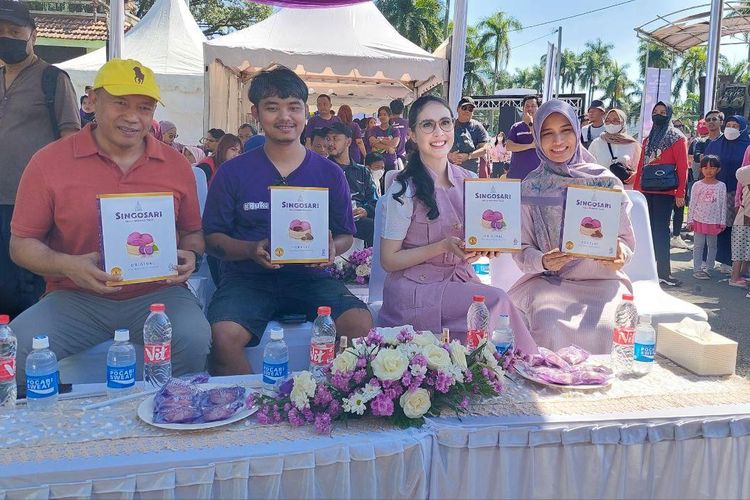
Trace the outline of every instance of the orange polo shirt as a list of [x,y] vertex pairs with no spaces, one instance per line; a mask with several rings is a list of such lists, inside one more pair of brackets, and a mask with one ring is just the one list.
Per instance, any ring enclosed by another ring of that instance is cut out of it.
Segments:
[[[94,139],[93,126],[89,125],[79,132],[50,144],[33,155],[20,181],[11,227],[12,234],[18,237],[39,239],[55,251],[66,254],[79,255],[100,251],[101,234],[97,195],[156,192],[172,192],[174,196],[176,228],[178,232],[191,232],[202,230],[195,178],[187,160],[175,150],[148,135],[144,155],[125,173],[104,153],[100,151]],[[119,300],[133,298],[167,286],[164,282],[124,285],[121,291],[105,297]],[[45,277],[47,293],[57,290],[82,290],[68,278]]]

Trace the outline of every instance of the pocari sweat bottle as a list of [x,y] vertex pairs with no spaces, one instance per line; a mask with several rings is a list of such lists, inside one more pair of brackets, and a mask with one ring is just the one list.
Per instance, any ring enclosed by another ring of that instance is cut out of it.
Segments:
[[16,385],[16,362],[17,340],[9,326],[9,315],[0,315],[0,411],[4,408],[13,408],[16,403],[17,390]]
[[469,351],[473,351],[488,337],[489,323],[489,311],[485,303],[485,297],[481,295],[475,295],[467,313],[467,347]]
[[635,332],[633,370],[636,374],[646,374],[650,372],[653,367],[655,355],[656,333],[651,323],[651,315],[645,314],[640,316],[639,322]]
[[278,386],[286,380],[288,376],[288,364],[289,358],[287,345],[284,340],[284,333],[282,328],[273,328],[270,333],[270,342],[265,346],[263,360],[263,382],[264,390],[269,394],[274,394]]
[[115,331],[114,342],[110,347],[108,351],[107,358],[106,378],[107,382],[107,392],[110,397],[116,397],[127,394],[135,388],[136,358],[136,352],[134,347],[129,340],[129,329],[119,329]]
[[514,336],[512,328],[510,326],[510,319],[508,315],[500,315],[498,324],[492,335],[492,341],[496,348],[498,354],[503,355],[512,349],[514,344]]
[[165,313],[165,304],[151,304],[150,309],[151,313],[146,319],[143,330],[144,346],[144,384],[147,389],[160,389],[172,376],[171,359],[171,349],[172,327],[168,317]]
[[633,296],[625,293],[622,297],[622,302],[618,306],[615,313],[615,325],[611,353],[611,361],[612,369],[615,375],[625,375],[631,373],[633,361],[633,348],[635,329],[638,322],[638,315],[637,310],[633,302]]
[[26,358],[26,378],[27,406],[30,411],[51,411],[57,406],[59,377],[57,357],[49,348],[49,338],[45,335],[33,337],[32,346],[32,351]]
[[324,369],[332,364],[335,353],[336,329],[335,324],[331,316],[331,308],[327,306],[320,306],[317,311],[318,315],[313,324],[312,329],[312,335],[310,349],[310,370],[312,374],[316,379],[321,380],[325,377],[324,373]]

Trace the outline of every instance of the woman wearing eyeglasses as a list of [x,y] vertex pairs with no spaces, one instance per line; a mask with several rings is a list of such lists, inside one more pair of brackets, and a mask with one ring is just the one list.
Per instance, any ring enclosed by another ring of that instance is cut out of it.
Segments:
[[490,312],[490,329],[494,326],[500,314],[509,314],[518,349],[527,352],[535,352],[536,348],[520,315],[502,289],[481,284],[470,265],[482,256],[495,257],[494,253],[465,252],[463,239],[464,217],[464,179],[476,176],[470,172],[449,162],[448,155],[454,141],[452,114],[444,100],[434,96],[423,96],[412,104],[408,117],[411,134],[418,149],[410,155],[406,169],[400,172],[385,194],[381,238],[380,261],[387,274],[384,287],[384,303],[379,315],[379,324],[386,326],[410,324],[417,330],[440,332],[442,328],[448,328],[453,332],[466,333],[466,314],[474,295],[483,295]]

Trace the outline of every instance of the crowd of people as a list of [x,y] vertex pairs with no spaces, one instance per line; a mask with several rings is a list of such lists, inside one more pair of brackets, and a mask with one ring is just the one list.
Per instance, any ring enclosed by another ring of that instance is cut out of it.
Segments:
[[[242,124],[234,134],[212,127],[198,146],[179,143],[179,124],[153,120],[161,92],[152,71],[135,60],[110,59],[99,71],[87,94],[79,99],[63,72],[54,72],[54,100],[49,108],[44,86],[52,67],[34,55],[35,22],[23,4],[0,0],[0,56],[6,64],[0,75],[0,135],[6,145],[0,165],[4,178],[0,192],[0,255],[2,312],[10,312],[19,342],[17,367],[20,381],[34,334],[48,334],[52,350],[62,358],[109,339],[116,328],[129,327],[133,340],[140,341],[149,303],[165,303],[174,327],[172,352],[175,375],[202,370],[210,354],[211,372],[221,375],[250,372],[243,347],[259,343],[268,322],[281,314],[302,314],[311,319],[320,305],[330,305],[339,335],[365,336],[374,323],[366,304],[319,266],[277,265],[270,257],[270,187],[282,185],[328,188],[330,261],[348,250],[356,237],[369,246],[379,241],[382,267],[387,273],[379,325],[413,324],[417,329],[466,331],[465,315],[474,295],[482,295],[491,311],[491,329],[501,313],[509,315],[519,349],[530,354],[539,345],[555,349],[575,343],[595,353],[609,352],[615,309],[622,294],[633,289],[623,269],[637,245],[629,216],[629,198],[623,196],[617,252],[613,262],[585,259],[562,253],[558,245],[567,185],[639,189],[647,199],[659,278],[666,287],[680,284],[671,275],[669,247],[682,230],[684,210],[691,193],[686,226],[695,233],[695,279],[710,279],[714,260],[733,266],[729,285],[744,287],[750,248],[750,145],[746,118],[711,111],[698,126],[698,137],[690,142],[674,123],[671,104],[662,101],[653,106],[651,131],[641,142],[627,133],[627,114],[592,100],[583,121],[570,105],[554,99],[541,104],[537,95],[523,98],[520,122],[492,137],[474,115],[476,102],[464,96],[454,110],[440,97],[422,96],[411,104],[406,117],[404,103],[398,99],[377,109],[377,117],[354,118],[350,106],[335,107],[330,95],[317,95],[317,113],[307,115],[308,87],[293,71],[283,67],[259,72],[248,87],[254,124]],[[101,269],[98,194],[166,192],[174,193],[179,275],[162,282],[117,286],[122,277]],[[494,252],[469,252],[464,246],[464,180],[473,177],[503,176],[522,181],[522,251],[513,257],[524,276],[507,292],[481,283],[471,265],[479,259],[497,257]],[[217,289],[204,312],[185,284],[205,259]],[[382,196],[382,232],[374,234],[375,207]]]

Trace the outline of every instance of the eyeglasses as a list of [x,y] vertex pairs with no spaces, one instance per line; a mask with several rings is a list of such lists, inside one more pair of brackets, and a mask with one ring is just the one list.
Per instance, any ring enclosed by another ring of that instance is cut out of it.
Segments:
[[454,126],[452,119],[447,117],[441,118],[436,124],[435,120],[425,120],[419,123],[419,128],[422,132],[426,134],[432,134],[435,130],[438,125],[443,132],[449,132],[453,130]]
[[716,121],[720,122],[722,121],[721,119],[717,117],[712,117],[714,118],[705,118],[706,123],[707,122],[711,122]]
[[466,111],[472,111],[476,108],[474,106],[470,105],[464,105],[460,107],[461,110]]

